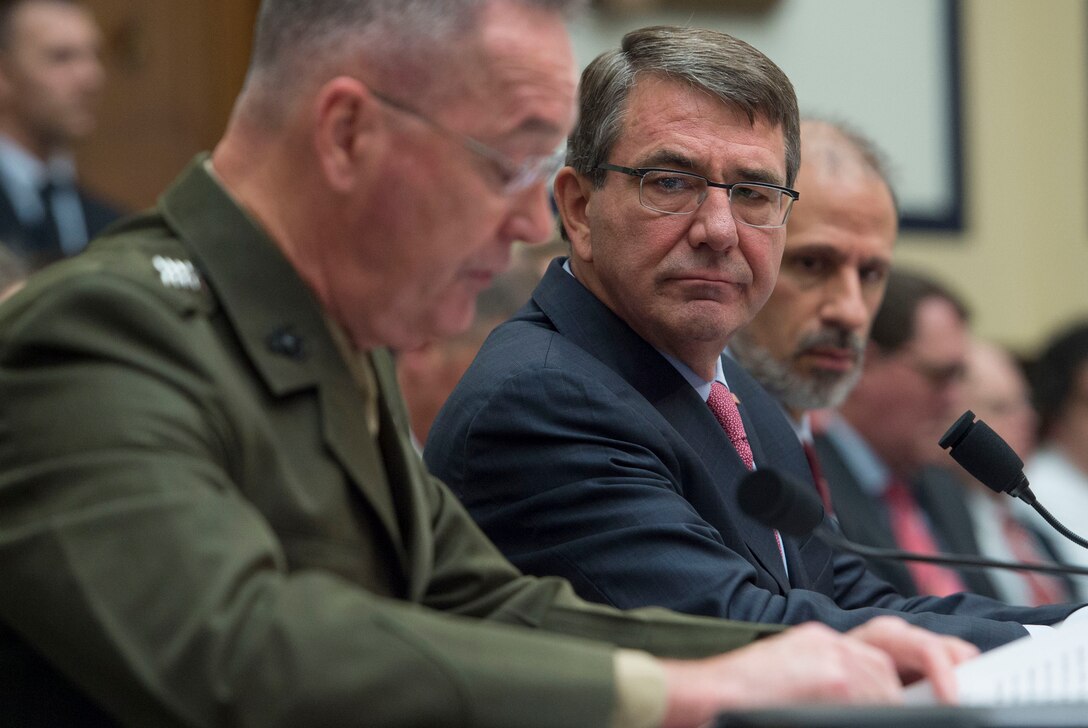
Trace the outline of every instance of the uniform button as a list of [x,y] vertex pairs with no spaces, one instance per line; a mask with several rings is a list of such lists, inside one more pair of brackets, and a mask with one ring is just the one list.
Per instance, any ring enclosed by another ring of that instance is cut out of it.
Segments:
[[304,342],[302,338],[286,328],[278,328],[270,333],[266,339],[267,346],[271,352],[299,361],[305,357]]

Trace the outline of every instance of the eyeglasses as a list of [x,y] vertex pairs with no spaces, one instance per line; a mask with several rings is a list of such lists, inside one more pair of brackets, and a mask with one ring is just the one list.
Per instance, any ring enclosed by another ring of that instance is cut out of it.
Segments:
[[799,193],[791,188],[767,183],[743,182],[728,184],[711,181],[697,174],[662,168],[630,168],[601,162],[597,169],[622,173],[640,178],[639,199],[642,206],[657,212],[674,215],[691,214],[704,202],[711,187],[725,189],[728,193],[731,213],[737,222],[756,228],[778,228],[786,224],[793,202],[799,198]]
[[548,155],[533,155],[517,163],[502,152],[471,137],[449,129],[413,108],[383,94],[371,90],[372,95],[387,106],[412,116],[426,124],[436,131],[450,138],[494,165],[500,180],[502,195],[512,195],[549,180],[564,165],[564,150],[560,149]]

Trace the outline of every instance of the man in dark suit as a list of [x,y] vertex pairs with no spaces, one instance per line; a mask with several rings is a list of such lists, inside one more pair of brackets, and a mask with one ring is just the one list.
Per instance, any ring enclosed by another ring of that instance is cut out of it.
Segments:
[[117,210],[77,185],[72,146],[93,132],[104,73],[99,57],[100,34],[89,10],[78,0],[6,0],[0,3],[0,239],[22,255],[31,270],[82,250],[90,239],[118,217]]
[[[839,449],[822,447],[816,453],[811,412],[841,406],[862,375],[870,329],[885,294],[897,231],[896,204],[881,152],[871,141],[844,125],[817,120],[802,121],[803,165],[796,184],[806,201],[794,211],[787,233],[781,269],[772,295],[756,317],[730,340],[730,352],[782,405],[801,440],[828,508],[833,494],[840,527],[851,538],[866,544],[897,548],[887,510],[858,487],[858,480]],[[963,539],[970,538],[962,490],[941,470],[912,475],[915,496],[923,501],[931,519],[954,538],[941,541],[945,548],[977,554]],[[869,567],[904,595],[918,595],[918,587],[907,566],[897,561],[873,560]],[[989,577],[975,570],[963,570],[954,591],[966,586],[976,593],[995,596]]]
[[816,539],[785,538],[738,512],[737,483],[752,466],[779,468],[811,484],[811,472],[796,436],[775,401],[722,352],[734,332],[753,318],[775,285],[799,161],[799,125],[794,91],[780,69],[758,51],[724,34],[695,29],[659,28],[631,32],[618,50],[601,54],[582,74],[580,116],[554,190],[572,256],[554,261],[526,308],[492,334],[432,427],[424,459],[459,495],[482,527],[515,563],[530,572],[561,574],[588,598],[619,606],[661,605],[695,613],[787,623],[816,619],[841,629],[877,614],[896,613],[934,630],[961,635],[987,648],[1027,634],[1017,621],[1052,623],[1065,618],[1072,606],[1028,612],[967,594],[946,600],[907,600],[869,572],[859,559],[834,553]]
[[451,493],[425,470],[412,445],[389,351],[462,330],[472,316],[475,296],[507,261],[512,241],[546,239],[552,223],[545,184],[574,115],[575,73],[561,6],[553,0],[308,2],[266,0],[260,9],[253,64],[225,135],[210,157],[201,154],[165,193],[157,210],[121,225],[84,254],[32,279],[0,307],[0,700],[12,725],[251,726],[697,726],[723,707],[813,701],[886,701],[901,697],[899,676],[930,675],[949,697],[951,667],[974,649],[895,621],[872,622],[846,638],[816,624],[745,646],[778,627],[647,611],[629,615],[578,599],[565,581],[522,576],[482,535]]
[[[859,382],[815,443],[846,535],[857,541],[876,546],[922,552],[978,553],[963,491],[953,475],[942,466],[952,463],[936,442],[962,408],[962,383],[968,339],[967,308],[952,292],[929,277],[897,268],[891,273],[882,305],[875,315]],[[966,589],[993,597],[996,593],[990,579],[983,573],[912,563],[889,574],[903,594],[945,595]],[[892,564],[877,568],[896,569]]]

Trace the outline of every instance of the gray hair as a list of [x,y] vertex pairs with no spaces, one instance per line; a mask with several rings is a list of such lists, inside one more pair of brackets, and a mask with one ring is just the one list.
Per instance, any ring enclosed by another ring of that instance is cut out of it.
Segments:
[[800,162],[799,112],[795,92],[789,80],[779,67],[754,47],[727,34],[707,29],[685,27],[655,26],[633,31],[624,36],[620,48],[603,53],[587,66],[581,77],[579,120],[568,143],[567,163],[600,187],[604,180],[604,172],[596,169],[598,164],[605,162],[619,136],[624,119],[626,101],[640,76],[653,74],[690,85],[706,92],[746,114],[753,124],[758,117],[782,128],[785,140],[787,185],[793,184]]
[[[281,98],[288,97],[296,86],[322,70],[323,64],[338,63],[348,59],[362,60],[379,75],[396,75],[399,84],[411,83],[413,93],[427,88],[430,81],[441,77],[442,62],[435,62],[456,52],[456,41],[477,30],[481,11],[496,0],[263,0],[257,17],[247,88],[258,88],[266,94]],[[585,0],[513,0],[520,4],[556,12],[569,18],[584,5]]]

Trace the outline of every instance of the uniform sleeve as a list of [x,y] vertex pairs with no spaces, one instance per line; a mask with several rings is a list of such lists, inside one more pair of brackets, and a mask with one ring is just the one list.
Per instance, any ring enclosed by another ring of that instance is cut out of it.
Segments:
[[64,290],[21,297],[0,313],[0,571],[5,575],[0,615],[29,645],[125,725],[182,726],[604,725],[613,709],[613,645],[514,628],[379,597],[335,575],[315,569],[289,571],[275,532],[237,488],[226,453],[238,443],[221,414],[221,392],[209,387],[205,361],[216,353],[188,347],[195,326],[153,296],[103,277],[70,280]]
[[138,726],[403,726],[605,726],[616,710],[615,644],[668,655],[707,654],[743,644],[770,628],[672,616],[656,609],[629,615],[580,602],[563,581],[523,577],[495,552],[445,487],[431,479],[428,494],[434,545],[433,578],[422,605],[381,597],[334,573],[315,568],[290,570],[277,534],[239,485],[238,463],[252,454],[223,400],[232,397],[211,374],[218,351],[205,317],[184,314],[147,290],[104,274],[74,277],[61,286],[28,291],[0,308],[0,464],[0,618],[59,672],[124,724]]

